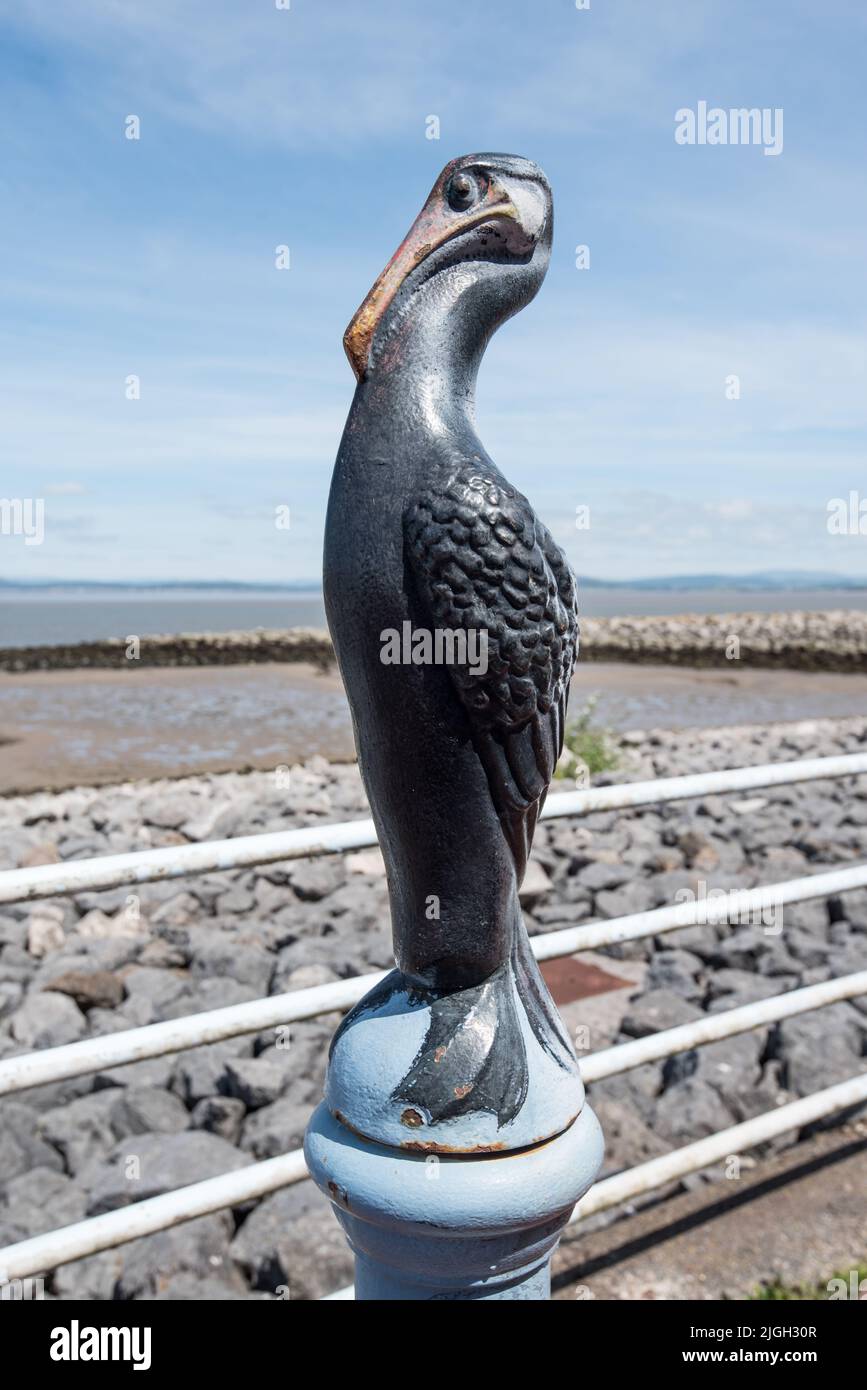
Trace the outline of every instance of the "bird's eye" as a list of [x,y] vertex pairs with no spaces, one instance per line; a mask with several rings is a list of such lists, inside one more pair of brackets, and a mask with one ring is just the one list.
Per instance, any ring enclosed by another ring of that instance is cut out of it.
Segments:
[[455,211],[462,211],[468,209],[483,196],[484,190],[480,176],[474,174],[467,170],[460,170],[453,175],[446,188],[446,197],[449,204]]

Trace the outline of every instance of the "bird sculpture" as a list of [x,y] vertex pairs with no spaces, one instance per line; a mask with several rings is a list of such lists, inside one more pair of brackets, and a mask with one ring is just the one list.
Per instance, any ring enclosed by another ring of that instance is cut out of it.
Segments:
[[[569,687],[579,639],[575,584],[568,562],[526,499],[499,471],[475,432],[474,393],[478,366],[493,331],[532,300],[544,279],[551,252],[553,208],[550,184],[535,163],[507,154],[474,154],[446,165],[407,236],[355,314],[343,342],[358,382],[333,473],[326,523],[324,585],[328,621],[352,713],[357,751],[387,871],[396,967],[345,1019],[332,1044],[332,1064],[348,1031],[362,1019],[405,1013],[421,1019],[411,1055],[398,1063],[389,1096],[405,1126],[436,1135],[444,1125],[484,1113],[499,1131],[514,1124],[526,1100],[531,1057],[579,1081],[576,1054],[530,949],[518,897],[536,826],[562,748]],[[488,1139],[477,1148],[509,1147]]]

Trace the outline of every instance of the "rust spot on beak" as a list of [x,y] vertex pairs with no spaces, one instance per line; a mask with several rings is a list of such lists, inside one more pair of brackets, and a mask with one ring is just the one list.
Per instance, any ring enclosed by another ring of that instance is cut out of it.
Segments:
[[376,281],[347,328],[343,340],[346,353],[358,381],[363,381],[368,370],[372,341],[379,324],[405,279],[436,249],[473,227],[496,218],[508,217],[518,220],[518,210],[494,179],[481,201],[467,211],[454,211],[446,200],[444,188],[454,168],[450,164],[442,173],[423,208],[403,242]]

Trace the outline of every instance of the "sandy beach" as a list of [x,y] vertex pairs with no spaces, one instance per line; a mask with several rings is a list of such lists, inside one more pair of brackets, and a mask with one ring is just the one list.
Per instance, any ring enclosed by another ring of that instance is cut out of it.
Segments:
[[[246,666],[38,672],[0,675],[0,794],[212,772],[270,769],[317,754],[336,761],[354,757],[350,720],[339,675],[299,663]],[[615,730],[653,726],[687,728],[856,715],[867,709],[867,676],[742,669],[730,663],[720,671],[610,663],[580,664],[573,685],[571,709],[576,712],[592,694],[599,697],[595,719]]]

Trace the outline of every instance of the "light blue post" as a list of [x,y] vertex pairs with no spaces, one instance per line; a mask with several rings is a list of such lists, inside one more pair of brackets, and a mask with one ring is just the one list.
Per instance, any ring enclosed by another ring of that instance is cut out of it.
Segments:
[[415,1055],[429,1025],[429,1008],[406,993],[366,1009],[363,1001],[337,1039],[329,1065],[325,1100],[313,1114],[305,1139],[305,1153],[312,1177],[331,1201],[356,1259],[356,1298],[364,1300],[546,1300],[550,1293],[550,1259],[573,1207],[594,1181],[602,1162],[603,1144],[599,1125],[584,1097],[580,1080],[557,1067],[526,1026],[523,1030],[529,1065],[528,1096],[515,1119],[500,1129],[495,1114],[476,1112],[432,1125],[420,1111],[393,1097],[394,1088]]

